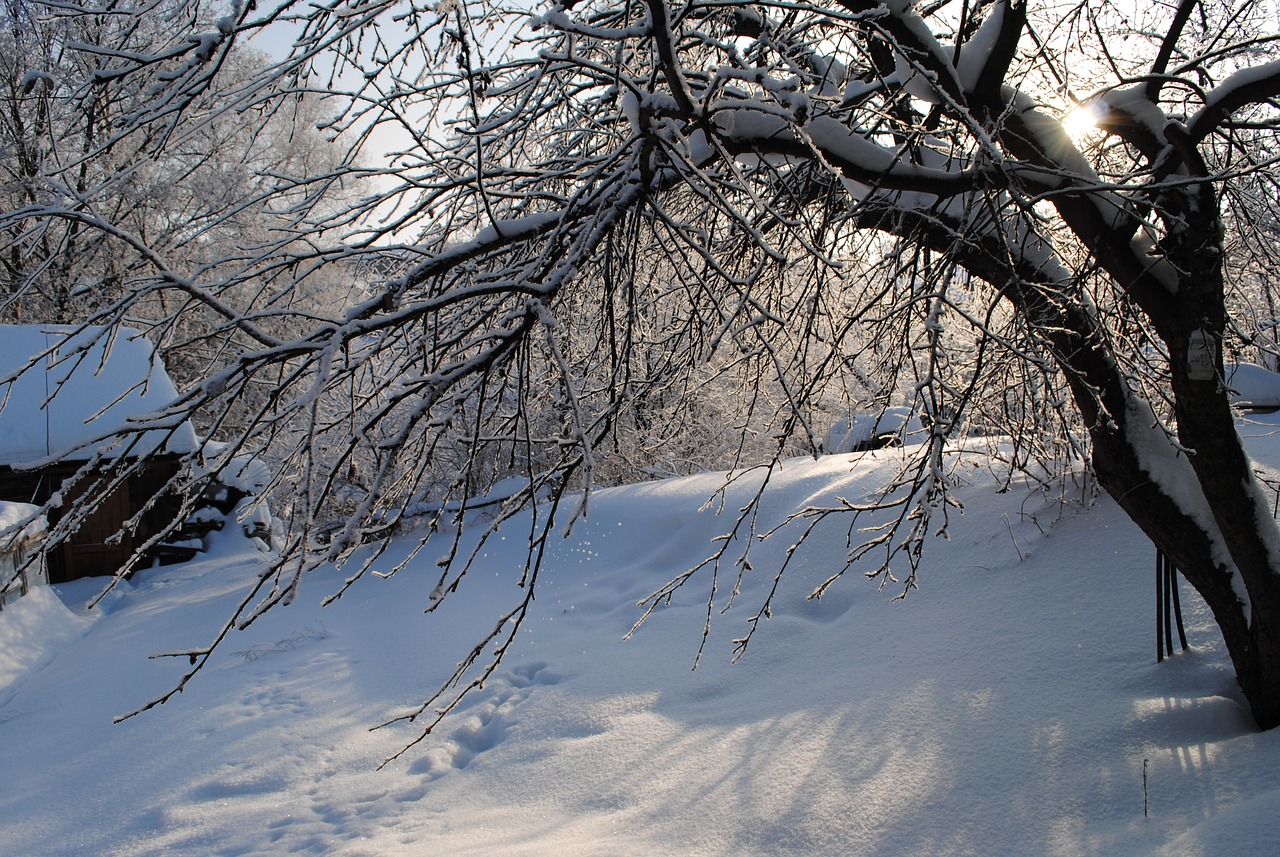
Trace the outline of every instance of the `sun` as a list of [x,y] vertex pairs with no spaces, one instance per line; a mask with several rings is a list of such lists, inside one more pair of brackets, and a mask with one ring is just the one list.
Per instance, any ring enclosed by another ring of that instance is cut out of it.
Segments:
[[1098,131],[1098,123],[1101,117],[1097,106],[1091,103],[1082,103],[1069,110],[1062,119],[1062,127],[1071,140],[1078,145],[1086,140]]

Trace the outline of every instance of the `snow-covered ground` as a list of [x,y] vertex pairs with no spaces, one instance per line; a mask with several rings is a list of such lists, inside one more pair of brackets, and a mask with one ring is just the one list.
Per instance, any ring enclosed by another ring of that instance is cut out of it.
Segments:
[[[930,543],[918,591],[900,603],[853,572],[818,603],[803,596],[842,561],[845,532],[837,523],[819,532],[784,580],[778,602],[741,662],[730,663],[731,644],[766,590],[789,534],[762,544],[737,607],[718,616],[699,668],[691,670],[706,612],[706,583],[695,584],[627,640],[641,598],[705,553],[728,516],[698,509],[723,480],[712,475],[602,491],[593,498],[590,516],[550,556],[532,617],[499,673],[422,743],[380,771],[377,765],[417,735],[413,727],[367,728],[411,707],[446,677],[507,600],[522,553],[518,526],[509,527],[441,613],[423,616],[436,576],[432,552],[393,579],[369,579],[328,609],[318,603],[342,584],[338,569],[311,575],[298,600],[233,637],[205,673],[172,702],[115,726],[111,720],[170,688],[187,664],[146,655],[203,644],[257,572],[261,555],[215,542],[211,559],[143,572],[91,615],[82,610],[97,581],[37,591],[0,613],[0,853],[29,855],[1012,855],[1274,855],[1280,843],[1280,734],[1257,734],[1244,714],[1220,640],[1204,606],[1182,586],[1192,651],[1154,663],[1154,551],[1108,499],[1087,507],[1019,485],[997,494],[985,470],[966,467],[949,539]],[[900,451],[786,462],[766,494],[765,524],[814,501],[865,493]],[[1280,464],[1278,422],[1248,427],[1256,458]]]

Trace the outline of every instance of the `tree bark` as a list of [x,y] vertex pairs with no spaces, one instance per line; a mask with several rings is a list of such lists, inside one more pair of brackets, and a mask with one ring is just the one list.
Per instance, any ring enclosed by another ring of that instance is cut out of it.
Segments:
[[[1175,183],[1155,197],[1154,211],[1166,228],[1161,246],[1168,269],[1177,272],[1177,292],[1170,291],[1155,274],[1151,260],[1140,258],[1130,241],[1139,219],[1108,223],[1087,187],[1055,196],[1054,203],[1067,226],[1146,317],[1170,354],[1170,377],[1178,444],[1190,465],[1184,487],[1201,496],[1207,507],[1197,511],[1182,508],[1144,466],[1134,439],[1153,427],[1131,423],[1156,418],[1135,396],[1108,347],[1101,320],[1083,302],[1044,283],[1022,287],[1010,296],[1049,341],[1091,435],[1093,464],[1101,485],[1154,543],[1168,555],[1213,611],[1253,716],[1263,730],[1280,726],[1280,558],[1271,554],[1266,534],[1276,532],[1239,436],[1225,386],[1221,345],[1227,324],[1222,259],[1220,200],[1199,153],[1182,138],[1148,139],[1137,128],[1142,150],[1153,160],[1174,149],[1179,177],[1202,177],[1201,183]],[[1050,168],[1062,166],[1019,112],[1002,99],[990,98],[976,106],[995,125],[1002,143],[1022,161]],[[1213,378],[1196,381],[1188,370],[1188,349],[1197,330],[1213,345]]]
[[[1209,606],[1222,633],[1242,690],[1259,728],[1280,727],[1280,588],[1265,532],[1275,528],[1239,436],[1225,386],[1221,347],[1226,321],[1220,253],[1215,245],[1216,217],[1210,224],[1180,233],[1186,238],[1169,260],[1182,272],[1178,292],[1168,297],[1169,317],[1160,326],[1173,331],[1167,338],[1178,442],[1195,478],[1197,488],[1218,532],[1211,532],[1203,516],[1181,506],[1143,465],[1132,433],[1148,430],[1131,422],[1154,417],[1144,408],[1136,409],[1123,377],[1111,368],[1098,372],[1097,359],[1079,352],[1063,366],[1089,382],[1084,389],[1073,389],[1077,401],[1095,399],[1104,409],[1090,424],[1094,467],[1101,484],[1131,518],[1174,563]],[[1213,347],[1213,376],[1202,381],[1192,377],[1187,360],[1192,336],[1198,330]],[[1247,593],[1247,604],[1241,600],[1240,587]],[[1240,575],[1240,585],[1233,585],[1233,575]]]

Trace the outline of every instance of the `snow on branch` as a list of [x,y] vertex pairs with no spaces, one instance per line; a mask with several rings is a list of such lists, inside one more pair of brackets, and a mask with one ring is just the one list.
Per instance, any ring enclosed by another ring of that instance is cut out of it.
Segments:
[[1186,122],[1186,135],[1192,143],[1197,143],[1211,134],[1232,114],[1247,106],[1268,102],[1280,95],[1280,60],[1238,70],[1207,93],[1204,106]]

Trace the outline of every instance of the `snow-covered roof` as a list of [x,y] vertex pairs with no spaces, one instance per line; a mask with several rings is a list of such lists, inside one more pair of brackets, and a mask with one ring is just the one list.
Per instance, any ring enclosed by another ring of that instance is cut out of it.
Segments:
[[823,451],[827,454],[837,454],[853,452],[868,448],[876,439],[885,435],[895,435],[903,442],[907,441],[907,436],[921,431],[924,425],[907,407],[890,407],[877,414],[853,414],[849,418],[838,420],[830,429],[823,445]]
[[[178,397],[177,389],[156,357],[151,343],[138,331],[122,327],[113,337],[100,328],[49,325],[0,325],[0,465],[29,464],[49,457],[88,458],[93,451],[92,441],[124,428],[130,420],[162,410]],[[197,437],[189,423],[182,422],[166,441],[161,430],[145,436],[133,452],[153,451],[163,441],[166,452],[185,453],[197,448]],[[34,367],[16,378],[10,377],[43,352],[51,352]]]
[[1260,410],[1273,409],[1280,409],[1280,375],[1255,364],[1246,363],[1226,364],[1225,369],[1227,384],[1230,390],[1232,404],[1238,407]]
[[[39,507],[31,504],[0,500],[0,548],[4,548],[6,541],[18,527],[22,527],[20,537],[33,537],[45,531],[47,527],[45,518],[39,515]],[[0,579],[0,586],[5,582]]]

